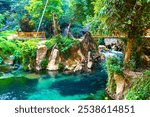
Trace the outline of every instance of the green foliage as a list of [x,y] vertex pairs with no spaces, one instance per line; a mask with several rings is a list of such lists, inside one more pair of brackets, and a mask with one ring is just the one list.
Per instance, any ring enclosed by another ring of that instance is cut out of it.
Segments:
[[124,66],[129,69],[133,71],[136,71],[137,66],[135,60],[133,60],[133,59],[128,62],[130,63],[125,63]]
[[[25,6],[25,8],[28,12],[34,19],[35,20],[39,22],[40,17],[41,18],[43,10],[45,6],[46,2],[46,0],[29,0],[29,5],[27,6]],[[61,0],[49,0],[46,10],[44,17],[45,20],[45,18],[49,20],[52,16],[52,13],[55,12],[57,16],[61,16],[59,15],[62,14],[62,7],[61,9],[62,4]]]
[[12,34],[13,34],[17,33],[13,30],[8,30],[0,32],[0,37],[8,38],[6,37]]
[[18,49],[18,48],[14,41],[8,40],[1,37],[0,38],[0,57],[4,59],[5,58],[6,58],[10,55],[14,54],[14,51]]
[[109,92],[111,93],[115,93],[116,89],[116,83],[114,77],[114,73],[119,74],[117,75],[122,75],[123,73],[123,65],[121,60],[119,60],[115,57],[111,57],[109,58],[108,58],[106,63],[107,65],[108,77],[108,81],[107,85],[109,88]]
[[25,70],[29,69],[28,68],[29,63],[31,67],[32,66],[35,64],[35,62],[34,64],[36,56],[37,46],[38,41],[34,40],[28,40],[30,41],[22,42],[18,41],[17,43],[19,47],[15,52],[14,55],[16,60],[20,61],[20,62]]
[[73,46],[79,46],[80,45],[79,41],[78,41],[74,39],[69,38],[59,35],[57,36],[52,38],[45,43],[45,46],[46,44],[47,48],[52,49],[55,44],[57,48],[58,48],[59,52],[63,54],[64,56],[64,57],[68,58],[69,57],[68,50]]
[[94,5],[94,10],[95,16],[93,24],[97,26],[98,27],[93,30],[100,30],[98,31],[102,32],[106,31],[109,32],[113,30],[118,30],[122,32],[124,32],[130,35],[138,34],[140,33],[142,37],[143,28],[144,29],[145,29],[149,27],[150,22],[150,13],[149,15],[150,9],[150,1],[148,0],[144,0],[126,1],[122,0],[118,1],[114,0],[97,0],[93,3]]
[[136,81],[135,80],[131,87],[128,91],[126,95],[126,99],[131,100],[145,100],[150,98],[150,77],[146,77],[148,78],[137,78]]
[[42,69],[46,69],[46,68],[48,64],[48,59],[46,58],[44,58],[41,64]]
[[76,19],[77,22],[84,23],[84,22],[86,19],[86,17],[91,16],[91,18],[94,14],[94,5],[91,3],[97,0],[70,0],[70,9],[72,12],[72,13]]
[[63,71],[65,66],[64,67],[64,62],[63,64],[62,62],[58,64],[58,69],[60,72]]
[[119,61],[116,57],[111,57],[107,59],[107,68],[111,76],[113,73],[122,74],[123,74],[123,63],[120,59]]
[[0,14],[0,27],[1,29],[4,25],[4,15]]
[[150,70],[146,70],[145,72],[144,70],[144,75],[150,77]]
[[50,40],[46,41],[45,45],[46,45],[48,49],[52,49],[55,44],[57,44],[58,40],[56,37],[52,37]]
[[1,56],[0,58],[0,64],[4,63],[3,62],[3,58]]

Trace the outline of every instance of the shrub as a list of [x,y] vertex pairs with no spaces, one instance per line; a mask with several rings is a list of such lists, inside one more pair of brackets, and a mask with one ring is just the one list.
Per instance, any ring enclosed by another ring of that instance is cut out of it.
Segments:
[[11,40],[3,39],[5,38],[0,37],[0,54],[1,58],[5,59],[6,58],[10,55],[14,54],[14,51],[18,49],[17,45],[16,45],[15,41]]
[[44,58],[41,64],[42,69],[46,69],[46,68],[48,64],[48,59],[46,58]]
[[74,39],[69,38],[59,35],[57,36],[52,38],[45,43],[45,45],[46,45],[48,49],[52,49],[54,45],[57,45],[57,47],[59,51],[59,52],[63,54],[65,58],[68,58],[69,56],[68,50],[73,46],[76,45],[74,46],[79,46],[80,45],[79,41],[78,41]]
[[129,100],[145,100],[150,98],[150,77],[146,77],[148,78],[137,78],[135,82],[133,83],[131,87],[128,91],[125,98]]
[[107,68],[110,74],[117,73],[117,74],[121,74],[122,76],[123,70],[123,64],[122,60],[119,60],[115,57],[111,57],[107,59]]
[[62,62],[58,64],[58,69],[59,71],[63,71],[64,69],[64,62],[63,64]]
[[28,40],[30,41],[22,42],[18,41],[17,43],[19,47],[15,52],[14,55],[16,60],[19,61],[20,61],[20,62],[25,70],[29,69],[28,68],[29,63],[32,67],[33,66],[35,61],[37,48],[37,42],[39,41],[32,40]]
[[144,73],[144,75],[148,76],[149,78],[150,76],[150,70],[146,70]]
[[123,67],[122,69],[123,65],[123,62],[115,57],[112,57],[108,58],[106,63],[107,65],[108,77],[108,81],[107,85],[109,88],[109,92],[111,93],[115,93],[116,89],[116,83],[114,77],[114,73],[121,75],[123,74]]
[[48,49],[52,49],[54,45],[58,43],[58,39],[55,37],[51,38],[50,40],[46,41],[45,45],[46,45]]

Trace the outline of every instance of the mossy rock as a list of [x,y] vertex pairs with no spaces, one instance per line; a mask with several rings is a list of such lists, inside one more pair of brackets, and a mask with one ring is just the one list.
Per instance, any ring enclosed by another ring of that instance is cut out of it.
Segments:
[[38,79],[42,77],[38,74],[34,73],[30,73],[25,76],[25,77],[29,79]]

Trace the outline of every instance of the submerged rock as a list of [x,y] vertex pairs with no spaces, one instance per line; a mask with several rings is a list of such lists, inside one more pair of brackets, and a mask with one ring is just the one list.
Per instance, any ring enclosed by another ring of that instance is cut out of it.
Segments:
[[39,79],[41,76],[39,74],[33,73],[29,73],[25,75],[26,78],[31,79]]

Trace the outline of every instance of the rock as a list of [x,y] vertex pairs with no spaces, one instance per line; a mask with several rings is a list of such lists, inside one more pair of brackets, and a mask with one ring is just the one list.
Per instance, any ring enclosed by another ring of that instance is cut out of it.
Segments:
[[37,71],[41,70],[41,64],[46,55],[47,51],[47,47],[44,45],[38,45],[37,53],[36,58],[36,67],[35,68]]
[[90,69],[93,67],[93,61],[90,50],[88,53],[88,59],[87,68]]
[[92,37],[91,33],[89,32],[87,32],[84,37],[84,38],[81,42],[82,49],[83,49],[85,57],[88,53],[88,51],[92,50],[96,50],[94,51],[98,52],[98,50],[95,42],[93,38]]
[[123,99],[124,95],[125,87],[126,87],[126,83],[122,75],[121,75],[114,73],[114,77],[116,84],[116,99]]
[[81,57],[81,61],[85,61],[85,57],[81,51],[81,49],[78,49],[77,53],[79,53],[77,54]]
[[109,50],[105,47],[107,46],[101,45],[100,46],[99,44],[98,49],[100,53],[106,51],[107,51]]
[[74,72],[82,71],[83,69],[83,64],[79,63],[78,63],[74,70]]
[[52,51],[50,57],[49,55],[49,60],[47,68],[47,70],[54,71],[58,70],[59,58],[60,60],[59,54],[59,50],[54,48]]

